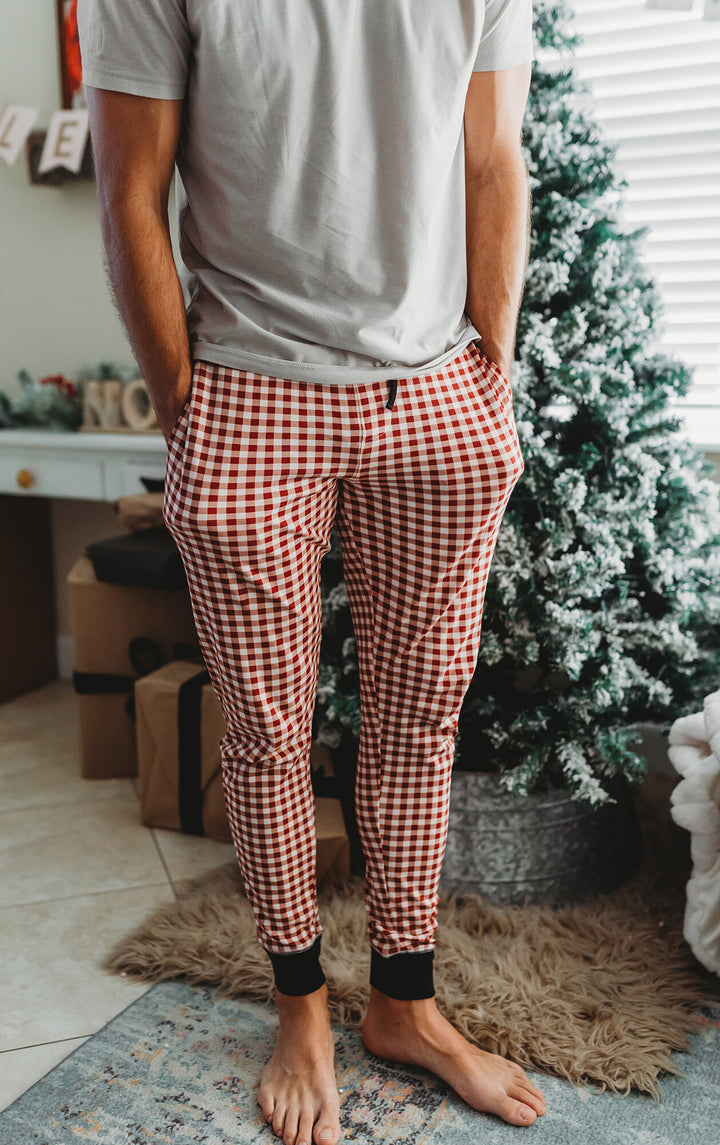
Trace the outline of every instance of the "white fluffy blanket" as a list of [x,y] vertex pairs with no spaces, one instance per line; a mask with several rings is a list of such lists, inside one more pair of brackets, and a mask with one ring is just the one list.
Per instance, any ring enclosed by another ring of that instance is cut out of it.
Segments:
[[688,883],[684,935],[698,960],[711,971],[720,974],[720,690],[705,698],[703,713],[677,719],[670,730],[668,754],[675,769],[683,778],[671,794],[673,820],[691,832],[692,873]]

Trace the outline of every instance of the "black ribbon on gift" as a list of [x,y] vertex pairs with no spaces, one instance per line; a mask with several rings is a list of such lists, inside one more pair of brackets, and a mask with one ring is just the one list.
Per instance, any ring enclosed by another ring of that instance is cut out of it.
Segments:
[[[80,695],[94,695],[128,693],[125,709],[131,719],[135,720],[135,708],[134,685],[137,679],[157,670],[164,665],[165,659],[160,645],[155,641],[146,637],[135,637],[128,646],[128,656],[132,667],[137,675],[132,677],[116,674],[80,672],[73,671],[73,683],[75,692]],[[171,660],[180,660],[203,661],[199,646],[186,643],[177,643],[173,646]]]
[[[202,783],[201,717],[202,689],[210,680],[208,671],[204,667],[178,687],[178,796],[181,830],[188,834],[204,836],[203,814],[204,794]],[[128,715],[135,720],[135,706],[134,685],[136,680],[162,667],[165,662],[161,647],[156,641],[145,637],[136,637],[128,645],[128,657],[137,677],[103,673],[73,672],[73,683],[76,694],[91,695],[129,693],[125,706]],[[203,661],[199,646],[185,643],[175,643],[172,650],[171,660]]]
[[211,680],[207,671],[203,669],[182,683],[178,690],[177,720],[178,724],[178,798],[181,830],[185,833],[201,836],[205,834],[203,820],[204,791],[202,781],[201,717],[202,689]]

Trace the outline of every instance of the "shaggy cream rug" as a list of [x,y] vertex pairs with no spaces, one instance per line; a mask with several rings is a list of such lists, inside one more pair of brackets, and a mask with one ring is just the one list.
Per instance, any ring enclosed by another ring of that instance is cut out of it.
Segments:
[[[523,1067],[620,1093],[635,1089],[660,1098],[659,1076],[683,1072],[670,1054],[688,1049],[687,1035],[707,1022],[698,1009],[718,996],[717,982],[696,961],[682,935],[685,890],[690,862],[687,835],[670,820],[670,794],[677,779],[659,775],[636,798],[645,842],[642,869],[617,892],[583,905],[563,908],[491,906],[477,896],[441,894],[435,965],[437,1006],[469,1039],[486,1049],[509,1056]],[[235,863],[179,885],[177,901],[149,916],[136,932],[120,941],[107,957],[104,968],[149,982],[177,980],[193,985],[216,987],[221,995],[258,1001],[272,1001],[273,981],[269,959],[257,942],[251,910]],[[332,1021],[359,1031],[367,1004],[370,957],[362,879],[355,877],[341,887],[325,887],[318,895],[323,928],[322,963],[328,982]]]
[[[437,999],[440,1009],[469,1039],[486,1049],[506,1055],[522,1065],[577,1083],[586,1082],[624,1094],[634,1088],[659,1097],[658,1076],[664,1072],[681,1073],[670,1052],[688,1049],[687,1034],[700,1028],[697,1009],[711,994],[677,928],[670,928],[649,913],[640,887],[620,895],[575,908],[493,907],[474,896],[441,895],[435,965]],[[257,942],[253,919],[236,866],[229,864],[184,884],[177,902],[158,911],[109,955],[105,969],[131,974],[144,981],[179,980],[192,985],[215,986],[221,995],[267,1002],[273,998],[273,981],[269,960]],[[319,898],[324,931],[322,960],[328,982],[332,1022],[357,1030],[361,1026],[368,997],[369,955],[361,878],[355,877],[342,887],[322,889]]]

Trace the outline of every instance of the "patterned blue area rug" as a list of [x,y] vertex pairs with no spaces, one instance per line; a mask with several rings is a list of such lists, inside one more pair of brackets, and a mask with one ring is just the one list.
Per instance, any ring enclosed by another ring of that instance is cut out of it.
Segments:
[[[0,1142],[4,1145],[73,1145],[83,1140],[108,1145],[246,1145],[279,1141],[264,1121],[255,1098],[259,1077],[273,1045],[277,1021],[275,1007],[218,997],[216,991],[173,982],[156,984],[0,1114]],[[720,1002],[705,1013],[703,1032],[691,1038],[691,1053],[677,1057],[686,1077],[664,1079],[662,1105],[646,1097],[600,1094],[535,1074],[529,1075],[545,1091],[548,1113],[528,1129],[515,1128],[468,1108],[441,1082],[422,1069],[388,1063],[367,1053],[357,1033],[335,1029],[338,1086],[341,1090],[343,1141],[400,1145],[504,1145],[525,1135],[535,1145],[720,1145]]]

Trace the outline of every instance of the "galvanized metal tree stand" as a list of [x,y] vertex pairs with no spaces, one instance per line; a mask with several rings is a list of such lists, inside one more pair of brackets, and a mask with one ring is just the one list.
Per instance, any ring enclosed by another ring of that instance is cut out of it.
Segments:
[[442,889],[471,891],[499,904],[518,905],[527,902],[556,906],[581,902],[616,888],[632,874],[639,862],[641,850],[640,830],[629,790],[624,782],[610,782],[607,788],[615,802],[596,809],[572,799],[565,789],[520,796],[503,790],[496,775],[455,771],[452,780],[448,839],[441,879]]

